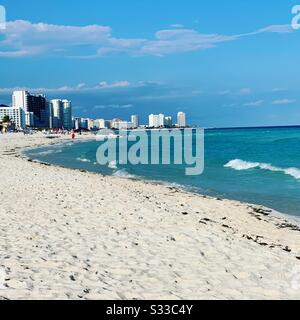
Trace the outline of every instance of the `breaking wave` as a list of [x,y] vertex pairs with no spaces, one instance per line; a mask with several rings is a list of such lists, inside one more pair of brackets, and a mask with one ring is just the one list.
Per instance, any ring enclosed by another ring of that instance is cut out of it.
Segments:
[[238,159],[234,159],[225,164],[224,167],[231,168],[235,170],[242,171],[240,170],[259,169],[266,170],[274,172],[281,172],[287,175],[291,176],[296,179],[300,179],[300,169],[292,167],[288,168],[283,168],[271,165],[271,164],[266,163],[254,162],[250,162]]
[[109,162],[108,167],[111,169],[117,169],[117,161],[114,160],[114,161]]
[[90,163],[91,161],[91,160],[84,158],[78,158],[75,160],[82,162],[86,162]]
[[115,176],[123,178],[136,178],[136,176],[131,174],[126,171],[126,169],[122,169],[120,170],[119,170],[113,173],[113,176]]

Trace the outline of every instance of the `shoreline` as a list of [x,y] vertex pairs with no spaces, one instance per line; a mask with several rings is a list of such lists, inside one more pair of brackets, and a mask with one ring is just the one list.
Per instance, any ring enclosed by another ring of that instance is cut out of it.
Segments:
[[[211,195],[203,194],[192,190],[193,187],[186,186],[174,183],[161,180],[153,180],[149,179],[139,176],[134,175],[134,177],[123,177],[111,175],[105,175],[100,172],[96,172],[67,167],[46,162],[31,158],[23,153],[27,150],[34,150],[35,148],[46,147],[50,145],[57,145],[66,143],[70,140],[66,139],[61,140],[63,141],[57,142],[53,141],[53,143],[39,144],[20,150],[19,155],[23,157],[27,160],[30,159],[32,162],[50,166],[63,168],[71,170],[77,170],[81,172],[87,172],[105,177],[115,177],[119,179],[129,179],[129,180],[145,182],[160,186],[173,187],[179,191],[190,193],[193,195],[198,196],[204,197],[215,200],[221,199],[224,200],[237,202],[249,206],[256,206],[264,210],[271,211],[271,215],[281,218],[290,220],[290,222],[295,223],[300,227],[300,217],[279,211],[273,208],[260,204],[252,203],[245,201],[233,199]],[[78,143],[87,142],[95,139],[95,137],[86,134],[79,139],[74,141],[74,143]],[[65,136],[61,136],[58,138],[65,138]]]
[[[300,232],[286,214],[277,218],[277,213],[262,206],[196,194],[173,187],[149,181],[125,179],[51,165],[46,165],[29,159],[21,152],[27,147],[32,148],[66,141],[65,137],[49,140],[40,135],[31,137],[0,136],[0,156],[3,169],[0,174],[7,187],[2,190],[4,200],[0,207],[0,213],[3,225],[0,235],[0,257],[11,256],[2,262],[10,279],[5,290],[0,291],[0,297],[11,299],[19,298],[26,299],[48,298],[53,299],[134,299],[164,299],[279,299],[300,298],[300,292],[293,283],[300,272]],[[31,259],[18,258],[22,251]]]

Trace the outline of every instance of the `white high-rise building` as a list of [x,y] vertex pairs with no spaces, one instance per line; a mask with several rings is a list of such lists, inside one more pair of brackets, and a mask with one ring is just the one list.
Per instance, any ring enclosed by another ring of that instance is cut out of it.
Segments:
[[185,127],[186,127],[186,114],[183,112],[178,112],[177,117],[177,126],[182,128]]
[[149,127],[154,127],[154,116],[155,115],[151,114],[149,116],[149,123],[148,121]]
[[73,121],[73,125],[74,123],[73,127],[75,130],[79,130],[81,127],[81,118],[74,118]]
[[51,126],[49,127],[56,128],[63,128],[69,130],[71,130],[73,126],[72,121],[72,106],[71,101],[68,100],[54,99],[50,101],[50,120]]
[[165,120],[165,116],[162,114],[156,115],[153,114],[149,115],[149,127],[159,128],[160,127],[164,127]]
[[6,116],[8,116],[13,123],[15,124],[16,128],[21,129],[25,129],[26,127],[25,112],[23,108],[17,107],[19,108],[11,107],[0,107],[0,120],[1,120]]
[[94,129],[94,125],[95,123],[93,119],[88,118],[87,120],[88,122],[87,127],[88,125],[88,130],[93,130]]
[[150,115],[149,116],[149,127],[151,128],[153,127],[157,127],[158,121],[158,116],[153,114],[152,114]]
[[100,125],[103,125],[104,119],[95,119],[94,122],[94,128],[97,129],[101,129]]
[[111,123],[111,127],[114,129],[121,130],[133,129],[134,128],[134,124],[132,122],[124,121],[120,119],[113,119]]
[[133,128],[138,128],[139,126],[139,119],[138,115],[132,115],[131,118],[131,123],[133,124]]
[[158,115],[159,119],[159,127],[164,127],[165,123],[165,118],[164,114],[160,114]]
[[41,94],[35,95],[30,94],[28,91],[14,91],[12,95],[12,108],[22,108],[26,112],[32,112],[34,119],[34,127],[43,128],[49,128],[50,116],[49,104],[45,96]]
[[110,122],[108,120],[102,119],[97,119],[95,120],[94,121],[94,127],[97,129],[103,129],[110,128]]
[[52,120],[52,127],[57,129],[63,127],[64,119],[64,109],[62,100],[58,99],[55,99],[50,101],[50,105]]
[[118,118],[115,118],[111,120],[111,128],[114,129],[118,129],[119,125],[119,123],[123,122],[123,120]]
[[14,91],[12,97],[12,107],[15,108],[20,108],[24,109],[25,112],[27,112],[28,106],[28,98],[30,95],[30,93],[26,91]]

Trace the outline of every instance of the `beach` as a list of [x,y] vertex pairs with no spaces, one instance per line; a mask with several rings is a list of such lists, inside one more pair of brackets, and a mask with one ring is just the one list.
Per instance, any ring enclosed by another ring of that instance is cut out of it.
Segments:
[[43,135],[24,136],[20,134],[0,135],[1,188],[0,207],[0,280],[0,299],[225,299],[300,299],[300,228],[287,216],[277,215],[265,208],[241,202],[198,195],[169,186],[138,180],[132,180],[52,166],[27,159],[20,153],[26,148],[71,140],[69,135],[49,140]]

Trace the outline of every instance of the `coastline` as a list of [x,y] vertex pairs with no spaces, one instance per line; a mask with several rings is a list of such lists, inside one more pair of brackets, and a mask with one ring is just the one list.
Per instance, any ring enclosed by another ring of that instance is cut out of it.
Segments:
[[[210,299],[300,299],[300,232],[287,215],[278,216],[266,208],[237,201],[213,198],[188,192],[177,188],[147,181],[124,179],[49,165],[27,159],[19,153],[26,147],[30,148],[66,141],[68,137],[48,140],[42,135],[26,137],[14,135],[0,136],[1,180],[4,187],[1,191],[3,199],[0,212],[3,223],[0,233],[0,251],[6,276],[5,289],[0,291],[2,299],[38,299],[42,298],[59,299]],[[296,288],[295,281],[299,281],[299,289]],[[79,141],[89,138],[82,136]]]
[[[141,181],[161,186],[172,187],[184,192],[190,193],[196,196],[200,196],[216,200],[220,198],[224,200],[232,201],[241,203],[246,205],[255,206],[264,210],[269,211],[271,210],[271,215],[276,216],[280,218],[286,219],[300,227],[300,216],[298,216],[276,210],[263,204],[256,203],[252,203],[248,201],[242,200],[221,196],[217,194],[209,194],[201,193],[197,187],[183,185],[176,183],[166,181],[162,180],[155,180],[133,174],[128,174],[128,176],[113,175],[109,175],[99,172],[89,171],[84,169],[74,168],[57,164],[51,163],[46,161],[42,161],[30,157],[24,153],[28,150],[33,150],[37,148],[44,147],[51,145],[58,146],[65,143],[70,143],[70,139],[63,136],[58,135],[58,138],[63,139],[59,142],[55,142],[55,140],[51,143],[45,143],[35,145],[28,148],[23,148],[18,154],[27,160],[45,165],[57,167],[61,167],[72,170],[78,170],[82,172],[87,172],[98,175],[133,180]],[[95,136],[89,133],[90,134],[84,134],[74,141],[74,143],[79,143],[93,141],[95,140],[96,134]]]

